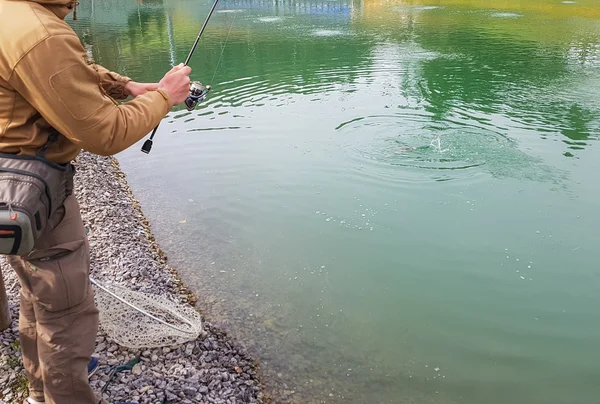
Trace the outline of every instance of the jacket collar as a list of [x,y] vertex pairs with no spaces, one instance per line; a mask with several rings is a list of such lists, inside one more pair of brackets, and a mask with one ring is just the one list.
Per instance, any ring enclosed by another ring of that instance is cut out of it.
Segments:
[[74,7],[78,2],[75,0],[23,0],[25,1],[29,1],[40,4],[50,10],[61,19],[64,19],[68,14],[72,12]]

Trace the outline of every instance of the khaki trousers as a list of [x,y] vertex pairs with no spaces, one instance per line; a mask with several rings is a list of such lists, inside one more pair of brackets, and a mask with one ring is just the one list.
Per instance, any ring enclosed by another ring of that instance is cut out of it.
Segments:
[[24,367],[29,381],[30,397],[48,404],[94,404],[100,402],[88,383],[87,366],[94,350],[99,318],[89,277],[90,264],[89,247],[77,200],[72,194],[52,217],[46,231],[37,242],[34,250],[27,257],[8,256],[8,261],[17,273],[21,286],[19,328]]

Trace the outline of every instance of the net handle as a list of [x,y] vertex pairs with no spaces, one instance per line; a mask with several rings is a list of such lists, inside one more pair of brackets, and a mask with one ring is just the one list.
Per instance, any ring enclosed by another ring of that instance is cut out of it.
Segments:
[[[166,322],[163,320],[158,318],[142,309],[137,307],[118,296],[98,283],[94,278],[90,276],[89,278],[92,283],[118,300],[139,312],[177,331],[187,334],[195,334],[188,330],[184,330],[178,327]],[[183,317],[176,313],[171,313],[193,328],[194,326],[191,322]]]

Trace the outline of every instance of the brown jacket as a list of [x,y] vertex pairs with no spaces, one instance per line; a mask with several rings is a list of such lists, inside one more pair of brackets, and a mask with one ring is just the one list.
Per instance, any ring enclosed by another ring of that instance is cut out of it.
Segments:
[[87,63],[87,55],[77,35],[64,20],[71,10],[67,6],[73,0],[0,0],[0,152],[33,155],[45,144],[53,128],[63,135],[48,150],[47,158],[57,163],[66,163],[72,161],[82,149],[101,155],[110,155],[120,152],[140,140],[154,128],[173,106],[166,93],[162,91],[151,91],[128,102],[121,104],[114,100],[126,98],[122,88],[130,79],[109,71],[103,67]]

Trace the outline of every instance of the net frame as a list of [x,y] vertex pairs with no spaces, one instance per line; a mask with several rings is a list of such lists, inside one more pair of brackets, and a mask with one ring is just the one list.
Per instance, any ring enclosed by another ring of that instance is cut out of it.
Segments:
[[99,310],[100,326],[107,335],[120,345],[133,349],[146,348],[154,348],[177,345],[197,339],[202,331],[202,317],[193,307],[171,300],[161,295],[130,290],[118,284],[103,285],[90,276],[90,281],[95,287],[96,304]]

